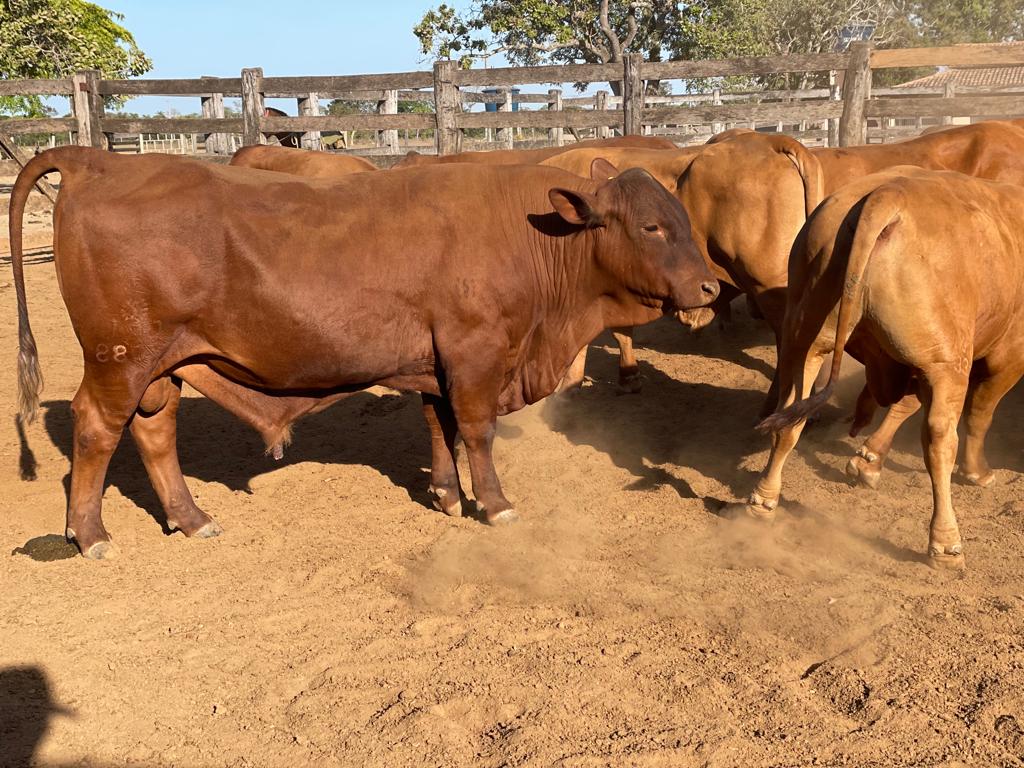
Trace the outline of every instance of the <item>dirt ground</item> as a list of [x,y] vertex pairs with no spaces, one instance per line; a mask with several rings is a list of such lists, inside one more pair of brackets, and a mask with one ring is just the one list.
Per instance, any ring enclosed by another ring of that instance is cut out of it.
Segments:
[[429,445],[415,397],[367,392],[297,425],[294,443],[279,464],[264,455],[256,434],[192,391],[180,413],[180,455],[192,492],[227,531],[216,540],[194,541],[161,530],[157,503],[134,447],[126,436],[109,472],[103,513],[122,555],[113,562],[39,561],[11,552],[36,536],[62,532],[71,435],[69,405],[80,380],[81,359],[46,250],[48,213],[42,206],[33,219],[27,290],[46,383],[42,417],[26,431],[39,478],[22,481],[15,416],[15,301],[10,272],[0,273],[0,521],[0,766],[114,766],[478,765],[483,766],[1024,766],[1024,515],[1020,392],[1011,393],[997,414],[989,445],[998,480],[989,490],[954,485],[969,567],[963,575],[932,571],[923,560],[931,495],[914,423],[902,433],[879,492],[849,486],[842,471],[855,446],[843,424],[858,387],[854,364],[836,402],[805,437],[788,467],[782,515],[770,529],[720,517],[723,505],[747,494],[767,456],[767,440],[752,430],[774,354],[766,328],[741,314],[729,328],[693,335],[667,321],[637,331],[645,391],[632,397],[614,393],[615,357],[605,338],[595,344],[590,364],[595,383],[573,399],[548,401],[502,420],[496,450],[499,474],[524,521],[505,530],[440,515],[427,506]]

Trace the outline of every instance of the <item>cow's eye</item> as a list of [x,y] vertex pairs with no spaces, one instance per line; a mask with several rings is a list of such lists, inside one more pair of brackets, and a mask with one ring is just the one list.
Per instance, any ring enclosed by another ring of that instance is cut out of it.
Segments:
[[656,233],[660,231],[659,225],[655,224],[651,224],[643,227],[644,231],[651,233]]

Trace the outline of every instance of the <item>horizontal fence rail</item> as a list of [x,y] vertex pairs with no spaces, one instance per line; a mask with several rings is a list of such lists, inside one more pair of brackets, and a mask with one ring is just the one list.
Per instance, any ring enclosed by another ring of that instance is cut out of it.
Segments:
[[[0,137],[26,134],[71,136],[79,145],[120,148],[172,142],[165,134],[192,137],[178,144],[226,154],[241,144],[267,143],[269,136],[300,136],[302,146],[320,147],[327,133],[375,132],[380,153],[399,153],[399,132],[425,133],[440,155],[459,151],[467,131],[484,131],[492,146],[513,148],[515,131],[541,131],[549,143],[564,144],[565,132],[592,131],[595,136],[646,133],[692,139],[731,126],[761,126],[842,147],[866,142],[869,135],[886,139],[902,136],[926,119],[949,123],[955,118],[1024,116],[1024,84],[982,87],[871,88],[872,71],[890,68],[1024,66],[1024,45],[973,45],[910,49],[874,49],[870,43],[856,42],[844,53],[797,54],[698,61],[646,62],[633,53],[618,63],[463,69],[448,61],[436,62],[432,71],[360,75],[287,77],[265,76],[260,68],[244,69],[239,77],[122,80],[102,79],[97,71],[82,71],[67,79],[0,80],[0,96],[63,96],[71,100],[71,116],[56,118],[0,118]],[[647,93],[648,81],[702,81],[728,77],[813,72],[828,73],[831,86],[793,90],[757,90],[666,95]],[[141,96],[189,96],[200,100],[202,117],[132,118],[104,112],[105,99]],[[607,81],[615,92],[565,97],[559,87],[543,93],[519,93],[517,85]],[[267,99],[295,99],[299,116],[280,116],[265,108]],[[321,99],[355,102],[360,111],[349,114],[322,114]],[[228,116],[223,100],[241,99],[241,115]],[[419,105],[418,111],[399,111],[399,103]],[[472,111],[482,103],[487,111]]]

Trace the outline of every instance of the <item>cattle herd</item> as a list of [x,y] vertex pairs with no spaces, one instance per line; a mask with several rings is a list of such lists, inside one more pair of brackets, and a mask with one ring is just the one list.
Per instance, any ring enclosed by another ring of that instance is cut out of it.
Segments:
[[[867,380],[856,406],[852,435],[868,425],[879,405],[890,410],[847,466],[848,474],[874,488],[897,428],[923,405],[922,445],[934,495],[927,556],[936,567],[963,568],[965,558],[949,489],[958,451],[958,424],[966,403],[963,479],[982,486],[993,482],[983,445],[996,405],[1024,373],[1024,171],[1024,121],[993,121],[932,132],[902,143],[810,150],[792,138],[733,129],[691,149],[651,137],[626,137],[537,150],[410,156],[386,172],[357,157],[266,146],[242,148],[227,166],[160,155],[124,156],[78,147],[52,149],[31,159],[17,179],[11,198],[10,232],[19,324],[19,419],[32,420],[43,385],[23,285],[22,219],[28,194],[39,177],[58,170],[62,180],[54,216],[54,253],[60,288],[84,355],[84,379],[73,401],[74,440],[67,532],[87,558],[105,558],[115,551],[100,516],[106,466],[127,425],[172,527],[199,538],[222,531],[192,500],[176,452],[176,416],[183,380],[255,428],[274,457],[281,458],[295,420],[375,384],[420,394],[432,444],[431,493],[438,510],[460,516],[464,499],[454,455],[458,435],[466,446],[475,500],[490,524],[511,522],[517,515],[502,491],[491,456],[496,417],[582,382],[587,345],[604,329],[613,329],[620,346],[620,387],[640,390],[630,329],[670,313],[690,329],[706,326],[741,294],[777,336],[778,366],[758,426],[772,435],[771,458],[741,511],[758,520],[772,520],[782,491],[782,469],[807,420],[832,395],[845,351],[863,363]],[[818,371],[831,353],[828,380],[815,392]]]

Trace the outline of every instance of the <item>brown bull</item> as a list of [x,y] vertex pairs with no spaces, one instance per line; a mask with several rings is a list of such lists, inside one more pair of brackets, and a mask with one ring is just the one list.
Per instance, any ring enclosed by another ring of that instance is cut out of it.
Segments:
[[37,408],[41,378],[25,300],[21,220],[28,194],[38,177],[55,170],[63,175],[55,212],[55,263],[65,303],[84,354],[84,378],[72,405],[75,421],[67,532],[87,557],[100,558],[114,551],[100,514],[106,466],[127,424],[172,527],[199,537],[219,534],[220,526],[196,506],[180,472],[175,444],[175,417],[183,380],[259,430],[270,452],[279,457],[295,420],[374,384],[421,393],[432,440],[431,486],[443,511],[461,513],[460,486],[452,449],[460,432],[469,455],[474,494],[490,523],[515,519],[495,472],[491,452],[496,417],[552,393],[579,349],[607,326],[651,321],[667,311],[707,304],[718,288],[693,245],[684,209],[648,174],[595,167],[596,182],[550,168],[458,165],[347,177],[330,182],[154,155],[127,157],[70,146],[45,152],[27,163],[12,191],[10,233],[18,307],[20,416],[28,420]]
[[256,145],[241,148],[232,157],[228,165],[297,174],[308,178],[331,179],[354,173],[377,171],[377,167],[371,162],[358,156],[263,145]]
[[537,164],[548,158],[574,149],[592,147],[630,147],[648,149],[675,149],[676,145],[670,140],[656,137],[633,135],[618,137],[587,140],[563,146],[555,146],[526,150],[469,151],[443,156],[421,154],[415,151],[411,151],[393,167],[402,167],[459,163],[477,163],[495,165]]
[[[998,401],[1024,373],[1024,189],[953,173],[898,167],[845,185],[814,212],[794,244],[790,266],[790,294],[778,371],[783,396],[778,413],[763,421],[762,428],[774,431],[770,460],[745,508],[758,518],[773,518],[781,492],[783,464],[797,441],[806,418],[826,403],[837,381],[844,350],[864,363],[871,396],[883,406],[901,400],[914,376],[928,416],[922,435],[926,465],[932,481],[933,504],[928,553],[935,566],[963,567],[962,543],[950,496],[950,480],[957,454],[957,424],[969,393],[964,469],[969,475],[989,472],[982,445]],[[813,383],[826,354],[834,352],[827,387],[811,397]]]

